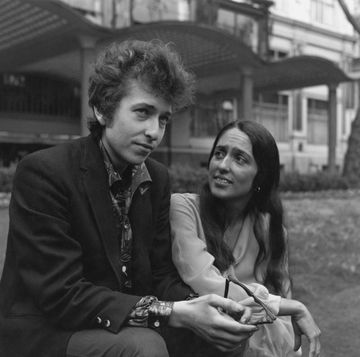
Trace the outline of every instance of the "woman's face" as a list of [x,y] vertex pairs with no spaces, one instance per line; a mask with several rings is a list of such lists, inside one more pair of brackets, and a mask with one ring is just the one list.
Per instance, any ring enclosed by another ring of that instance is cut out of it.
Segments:
[[209,184],[211,192],[217,198],[230,201],[248,201],[252,194],[253,188],[253,182],[258,170],[257,165],[253,156],[251,141],[245,133],[236,128],[232,128],[225,132],[218,141],[209,165]]

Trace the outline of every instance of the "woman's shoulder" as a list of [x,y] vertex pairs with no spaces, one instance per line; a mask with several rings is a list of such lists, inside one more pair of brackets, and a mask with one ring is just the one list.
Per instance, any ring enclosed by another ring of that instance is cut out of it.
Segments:
[[199,195],[194,193],[173,193],[171,196],[171,203],[178,204],[192,204],[198,205],[199,201]]
[[171,196],[171,209],[174,210],[179,209],[183,210],[184,209],[188,210],[197,211],[199,210],[199,195],[194,193],[173,193]]

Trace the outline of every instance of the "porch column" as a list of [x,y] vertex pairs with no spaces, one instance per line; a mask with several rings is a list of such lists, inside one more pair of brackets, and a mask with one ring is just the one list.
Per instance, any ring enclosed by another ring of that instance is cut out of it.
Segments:
[[247,120],[252,120],[253,118],[253,80],[252,71],[250,68],[246,68],[242,70],[242,107],[241,105],[242,110],[240,113],[240,118]]
[[336,173],[336,155],[337,133],[337,97],[336,92],[337,88],[337,84],[330,84],[328,87],[329,92],[328,99],[329,106],[328,109],[328,116],[329,120],[328,125],[328,169],[329,173]]
[[95,52],[96,38],[88,36],[79,36],[80,50],[81,72],[81,114],[80,135],[83,136],[88,135],[89,131],[87,127],[87,118],[93,114],[88,104],[88,87],[89,79],[91,71],[91,65],[95,58]]

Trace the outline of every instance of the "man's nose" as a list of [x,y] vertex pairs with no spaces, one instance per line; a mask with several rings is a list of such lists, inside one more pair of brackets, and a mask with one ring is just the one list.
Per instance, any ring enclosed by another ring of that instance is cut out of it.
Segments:
[[152,140],[157,140],[159,136],[160,128],[159,123],[159,119],[157,115],[155,115],[153,116],[147,120],[147,125],[145,131],[145,135]]

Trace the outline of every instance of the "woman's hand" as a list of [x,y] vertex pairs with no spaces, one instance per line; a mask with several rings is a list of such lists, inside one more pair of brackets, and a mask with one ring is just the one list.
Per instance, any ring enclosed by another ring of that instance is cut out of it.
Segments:
[[294,330],[295,338],[294,350],[296,351],[300,348],[301,344],[301,335],[305,335],[309,341],[309,357],[318,357],[320,354],[320,330],[306,306],[302,303],[296,300],[290,299],[282,298],[280,303],[279,316],[284,316],[288,315],[292,317],[292,322]]
[[294,330],[295,337],[295,341],[294,350],[296,351],[300,348],[301,344],[301,336],[302,334],[306,336],[309,342],[309,357],[318,357],[320,354],[320,342],[319,338],[321,333],[320,330],[306,306],[300,303],[302,306],[300,312],[292,316],[292,322]]

